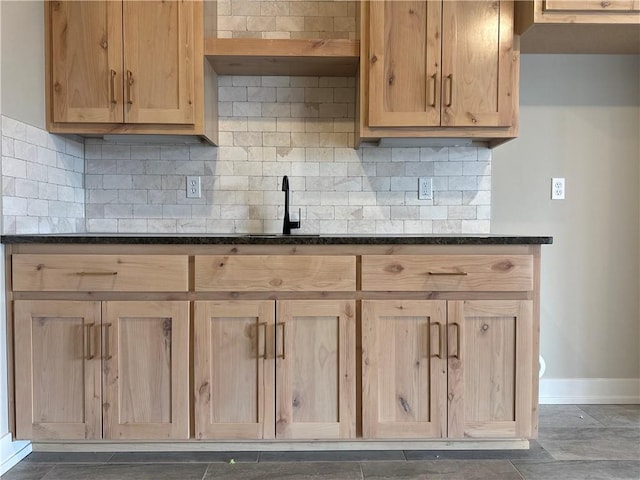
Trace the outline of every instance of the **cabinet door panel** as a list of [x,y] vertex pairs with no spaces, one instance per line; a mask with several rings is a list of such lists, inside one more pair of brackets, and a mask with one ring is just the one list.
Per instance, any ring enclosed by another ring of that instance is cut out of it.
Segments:
[[42,439],[98,439],[102,437],[100,356],[98,339],[100,320],[100,302],[44,301],[15,301],[16,397],[17,438],[37,440]]
[[48,4],[51,20],[51,85],[53,117],[54,122],[123,122],[122,84],[122,2],[110,1],[58,1]]
[[148,1],[140,2],[126,1],[124,5],[123,19],[125,52],[124,56],[125,70],[125,123],[194,124],[194,70],[195,66],[193,2],[175,1]]
[[277,333],[276,338],[277,378],[276,434],[278,438],[300,439],[329,438],[355,438],[355,301],[329,301],[319,300],[315,301],[277,301]]
[[188,352],[189,336],[188,302],[116,302],[103,303],[104,353],[103,365],[105,385],[104,389],[105,397],[104,405],[105,439],[189,438],[189,396],[188,392],[189,362]]
[[531,434],[532,385],[534,375],[532,351],[533,325],[532,301],[492,301],[458,301],[449,303],[448,347],[449,381],[449,437],[456,438],[466,437],[481,438],[528,438]]
[[369,101],[369,126],[438,126],[440,122],[440,38],[441,2],[437,1],[429,2],[422,0],[414,1],[378,1],[370,2],[370,46],[368,59],[370,88]]
[[195,379],[195,411],[196,439],[274,439],[274,376],[275,368],[273,342],[275,305],[273,301],[201,301],[195,303],[194,363]]
[[446,316],[446,302],[442,301],[366,301],[362,304],[363,392],[363,438],[438,438],[446,436],[446,367],[444,339]]
[[513,51],[513,1],[446,1],[443,6],[443,43],[442,47],[443,69],[443,101],[442,126],[505,127],[512,126],[513,80],[517,67]]

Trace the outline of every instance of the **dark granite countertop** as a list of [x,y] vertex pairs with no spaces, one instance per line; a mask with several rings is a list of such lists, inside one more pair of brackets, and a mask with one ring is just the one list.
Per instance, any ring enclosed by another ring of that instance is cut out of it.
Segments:
[[88,234],[50,234],[6,235],[0,236],[0,243],[7,244],[126,244],[133,245],[137,244],[212,245],[230,244],[235,245],[392,245],[396,244],[409,245],[518,245],[553,244],[553,238],[549,236],[488,235],[484,234],[474,235],[320,235],[232,234]]

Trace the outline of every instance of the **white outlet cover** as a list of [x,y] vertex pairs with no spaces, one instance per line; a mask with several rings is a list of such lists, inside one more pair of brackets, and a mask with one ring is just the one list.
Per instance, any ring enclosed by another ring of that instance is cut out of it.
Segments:
[[553,177],[551,180],[551,199],[556,200],[565,199],[565,178],[561,177]]
[[423,200],[433,200],[433,181],[432,177],[420,177],[418,180],[418,199]]
[[201,198],[201,176],[186,176],[186,198]]

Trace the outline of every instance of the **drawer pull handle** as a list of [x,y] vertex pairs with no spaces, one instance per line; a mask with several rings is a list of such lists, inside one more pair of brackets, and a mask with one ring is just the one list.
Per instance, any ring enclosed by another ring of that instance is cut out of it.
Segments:
[[[257,325],[257,339],[256,337],[257,347],[256,347],[258,354],[258,358],[267,359],[267,322],[259,322]],[[264,352],[260,353],[260,329],[263,328],[264,330],[263,340],[262,344]]]
[[434,272],[430,271],[429,270],[428,275],[435,276],[466,276],[469,274],[466,272]]
[[432,93],[433,95],[433,100],[429,105],[429,106],[434,107],[436,107],[437,95],[437,73],[435,73],[430,77],[433,83],[433,89]]
[[92,333],[94,325],[94,323],[89,324],[85,325],[86,329],[86,352],[87,350],[86,359],[90,360],[94,358],[93,347],[93,342]]
[[451,107],[453,102],[453,74],[449,74],[446,78],[447,81],[449,85],[448,94],[448,100],[446,105],[447,107]]
[[131,105],[134,103],[133,100],[131,91],[134,83],[134,79],[133,74],[130,70],[127,70],[126,75],[127,73],[127,79],[126,83],[127,87],[127,104]]
[[112,359],[112,356],[110,352],[110,328],[112,324],[108,323],[103,325],[105,328],[105,349],[104,360],[108,360]]
[[281,326],[282,326],[282,353],[281,355],[277,355],[277,358],[282,358],[280,359],[285,360],[286,356],[285,357],[286,345],[286,340],[285,331],[286,324],[284,323],[277,324]]
[[438,352],[435,354],[431,354],[431,357],[436,357],[440,359],[442,359],[442,353],[444,349],[443,347],[443,343],[444,337],[442,334],[442,329],[440,323],[433,323],[429,325],[432,327],[436,326],[438,329],[438,334],[437,332],[438,338]]
[[112,105],[116,105],[117,103],[116,99],[115,98],[115,79],[117,74],[115,70],[111,69],[110,72],[110,101]]
[[86,272],[82,271],[80,272],[76,272],[76,275],[81,276],[113,276],[117,275],[118,272]]
[[460,325],[456,323],[452,323],[451,325],[452,327],[456,327],[456,351],[453,355],[449,355],[450,358],[454,358],[459,360],[460,358],[461,338]]

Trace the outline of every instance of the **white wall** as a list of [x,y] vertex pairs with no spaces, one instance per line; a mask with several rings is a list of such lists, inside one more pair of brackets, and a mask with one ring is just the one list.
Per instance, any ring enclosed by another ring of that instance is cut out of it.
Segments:
[[2,62],[2,113],[7,116],[37,127],[44,128],[45,122],[45,98],[44,75],[45,64],[44,49],[44,11],[43,2],[31,0],[13,1],[1,0],[0,7],[2,14],[2,34],[3,38],[1,54]]
[[[640,385],[640,267],[639,252],[640,212],[639,208],[640,176],[640,56],[557,55],[523,55],[521,76],[520,137],[493,151],[492,233],[543,234],[554,235],[554,244],[543,248],[541,315],[541,352],[548,364],[545,377],[559,379],[629,379],[626,385],[637,390]],[[566,201],[550,201],[550,180],[552,176],[566,177]]]

